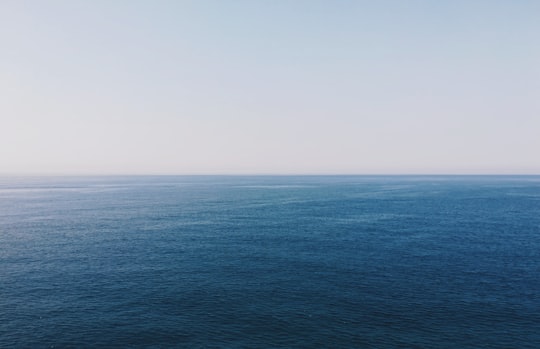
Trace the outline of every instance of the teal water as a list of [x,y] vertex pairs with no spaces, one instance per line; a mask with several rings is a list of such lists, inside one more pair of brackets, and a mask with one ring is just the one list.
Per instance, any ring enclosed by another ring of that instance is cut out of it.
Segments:
[[196,348],[540,348],[540,176],[447,177],[443,176],[290,176],[275,177],[165,176],[161,177],[96,177],[0,178],[0,348],[78,348],[85,347]]

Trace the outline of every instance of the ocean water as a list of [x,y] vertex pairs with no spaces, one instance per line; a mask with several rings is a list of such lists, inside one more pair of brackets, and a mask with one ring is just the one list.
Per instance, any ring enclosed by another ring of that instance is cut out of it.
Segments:
[[289,177],[165,176],[161,177],[96,177],[0,178],[0,348],[81,348],[85,347],[178,348],[540,348],[540,176],[449,177],[443,176],[295,176]]

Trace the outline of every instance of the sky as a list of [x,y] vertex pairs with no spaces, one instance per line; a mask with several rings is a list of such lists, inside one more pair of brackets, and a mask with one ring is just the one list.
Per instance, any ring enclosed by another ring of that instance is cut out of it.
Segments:
[[295,0],[201,0],[185,1],[85,0],[44,1],[4,0],[0,2],[0,174],[447,174],[540,174],[540,0],[389,1]]

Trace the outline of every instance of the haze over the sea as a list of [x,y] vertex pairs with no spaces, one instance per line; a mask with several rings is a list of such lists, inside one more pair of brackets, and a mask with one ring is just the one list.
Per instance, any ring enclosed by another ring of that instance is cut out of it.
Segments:
[[536,1],[125,1],[36,1],[4,0],[0,4],[0,174],[299,174],[374,173],[540,174],[540,2]]

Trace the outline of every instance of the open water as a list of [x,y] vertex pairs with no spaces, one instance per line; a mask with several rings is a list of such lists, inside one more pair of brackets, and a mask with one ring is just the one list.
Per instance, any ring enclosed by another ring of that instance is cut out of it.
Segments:
[[93,177],[0,178],[0,348],[332,348],[540,348],[540,177],[352,176],[235,177],[217,176]]

